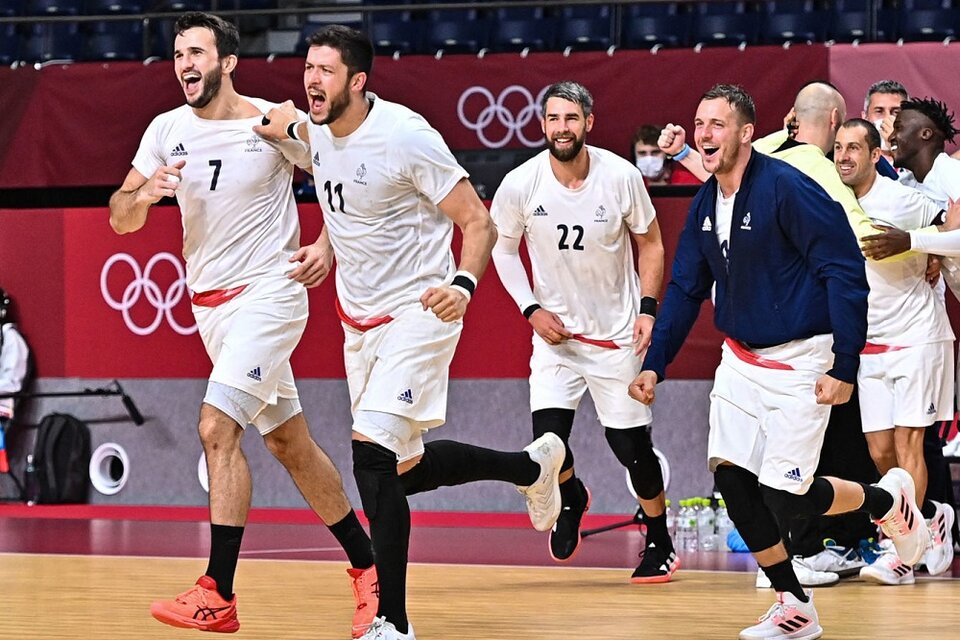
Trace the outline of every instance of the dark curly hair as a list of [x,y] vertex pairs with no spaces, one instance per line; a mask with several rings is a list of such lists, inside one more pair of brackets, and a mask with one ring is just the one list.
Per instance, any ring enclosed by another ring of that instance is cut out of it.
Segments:
[[960,131],[954,125],[954,114],[948,110],[946,104],[933,98],[915,98],[901,102],[901,111],[912,110],[918,111],[929,119],[947,142],[953,142],[955,137]]

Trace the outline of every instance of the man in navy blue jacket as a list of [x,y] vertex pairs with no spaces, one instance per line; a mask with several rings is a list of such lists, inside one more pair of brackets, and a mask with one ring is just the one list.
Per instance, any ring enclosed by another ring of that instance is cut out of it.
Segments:
[[712,175],[695,197],[677,248],[671,279],[641,372],[630,388],[630,395],[647,405],[654,401],[655,388],[690,331],[702,304],[715,288],[715,325],[727,336],[711,397],[708,461],[735,525],[777,592],[777,601],[759,623],[740,632],[741,640],[768,638],[820,638],[822,631],[810,592],[801,588],[779,534],[776,518],[842,513],[858,509],[869,511],[901,552],[916,561],[924,552],[928,532],[915,502],[913,480],[901,469],[891,470],[876,487],[832,478],[814,478],[831,405],[849,401],[865,341],[868,285],[859,248],[842,208],[809,178],[782,161],[751,151],[755,112],[753,100],[740,86],[718,85],[703,95],[696,114],[694,139],[705,169]]

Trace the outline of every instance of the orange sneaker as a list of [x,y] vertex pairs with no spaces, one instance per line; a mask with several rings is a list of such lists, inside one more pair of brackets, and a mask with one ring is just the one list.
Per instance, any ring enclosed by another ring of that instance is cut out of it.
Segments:
[[191,589],[178,595],[172,600],[154,601],[151,606],[151,615],[160,622],[176,627],[195,629],[202,631],[229,633],[237,632],[240,628],[236,608],[236,595],[230,602],[223,599],[217,591],[214,579],[205,575],[200,577]]
[[356,608],[353,619],[352,628],[352,638],[356,639],[362,637],[372,623],[378,611],[379,593],[379,587],[376,566],[372,566],[366,569],[359,569],[351,568],[346,570],[352,581],[352,586],[356,604]]

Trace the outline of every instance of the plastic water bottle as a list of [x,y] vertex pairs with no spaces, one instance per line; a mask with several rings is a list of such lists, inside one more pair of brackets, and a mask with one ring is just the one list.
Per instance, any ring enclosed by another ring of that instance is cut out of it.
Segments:
[[681,551],[694,552],[698,550],[698,541],[696,511],[691,499],[681,500],[682,507],[679,516],[677,539],[678,546]]
[[26,464],[24,476],[24,498],[28,506],[34,506],[39,500],[39,496],[40,490],[38,477],[33,454],[28,454],[26,458]]
[[677,526],[677,515],[671,505],[671,502],[668,498],[665,502],[666,526],[667,526],[668,534],[672,540],[676,540]]
[[708,498],[700,498],[701,509],[698,514],[697,523],[698,533],[698,537],[701,550],[706,551],[716,551],[719,547],[719,543],[715,529],[715,513]]
[[728,535],[735,527],[729,516],[727,508],[724,500],[720,499],[718,503],[718,507],[716,515],[716,525],[718,537],[724,548],[729,552],[729,548],[726,544]]

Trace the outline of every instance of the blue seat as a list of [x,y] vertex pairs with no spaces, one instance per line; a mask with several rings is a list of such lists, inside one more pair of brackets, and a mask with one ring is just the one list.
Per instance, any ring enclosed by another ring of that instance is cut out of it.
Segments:
[[621,42],[625,48],[648,48],[658,45],[672,47],[688,45],[690,40],[691,16],[687,13],[661,15],[624,17]]
[[610,5],[565,6],[557,12],[558,16],[556,46],[561,49],[569,48],[581,50],[588,50],[605,49],[614,44],[612,19],[614,14]]
[[79,28],[76,23],[41,23],[30,25],[21,45],[20,58],[28,62],[45,62],[51,60],[79,60],[82,56],[82,41]]
[[553,48],[556,25],[552,17],[542,16],[540,18],[520,19],[497,19],[492,28],[490,43],[491,48],[495,51],[520,51],[526,49],[533,51],[544,51]]
[[9,65],[18,60],[19,56],[20,43],[16,28],[16,25],[8,23],[0,24],[0,65]]
[[27,0],[24,9],[24,15],[79,15],[82,11],[82,4],[81,0]]
[[143,26],[142,22],[134,21],[91,22],[88,31],[84,53],[85,60],[140,60],[144,58]]
[[478,11],[473,9],[443,10],[431,10],[427,12],[424,28],[425,32],[425,45],[428,51],[437,51],[442,50],[448,53],[475,53],[489,45],[490,27],[490,21]]
[[[300,54],[304,54],[308,51],[307,39],[314,33],[324,27],[335,23],[329,22],[308,21],[301,26],[300,34],[295,49],[295,53]],[[341,22],[335,24],[343,24],[359,30],[364,30],[364,25],[360,22]]]
[[202,0],[159,0],[153,3],[151,10],[161,12],[176,12],[199,11],[211,11],[211,2]]
[[949,38],[955,39],[960,31],[960,11],[953,9],[921,9],[902,12],[899,28],[899,36],[907,41],[942,40]]
[[423,42],[422,23],[413,20],[397,21],[391,21],[381,20],[378,16],[370,26],[369,33],[378,54],[388,54],[399,53],[404,54],[422,52]]
[[136,14],[143,13],[145,8],[145,3],[150,3],[150,0],[85,0],[85,14],[90,15]]
[[0,16],[10,17],[20,15],[23,11],[23,0],[0,0]]
[[760,22],[760,15],[750,10],[746,2],[699,2],[694,7],[693,41],[699,44],[710,45],[737,45],[745,42],[749,44],[758,42]]
[[881,6],[876,10],[876,33],[871,33],[870,27],[871,15],[871,0],[837,0],[832,6],[827,33],[827,38],[838,42],[867,41],[894,41],[897,36],[897,9]]
[[766,43],[776,44],[787,42],[820,42],[825,41],[829,15],[826,11],[818,8],[812,0],[789,1],[766,2],[764,6],[764,13],[761,30],[761,40]]

